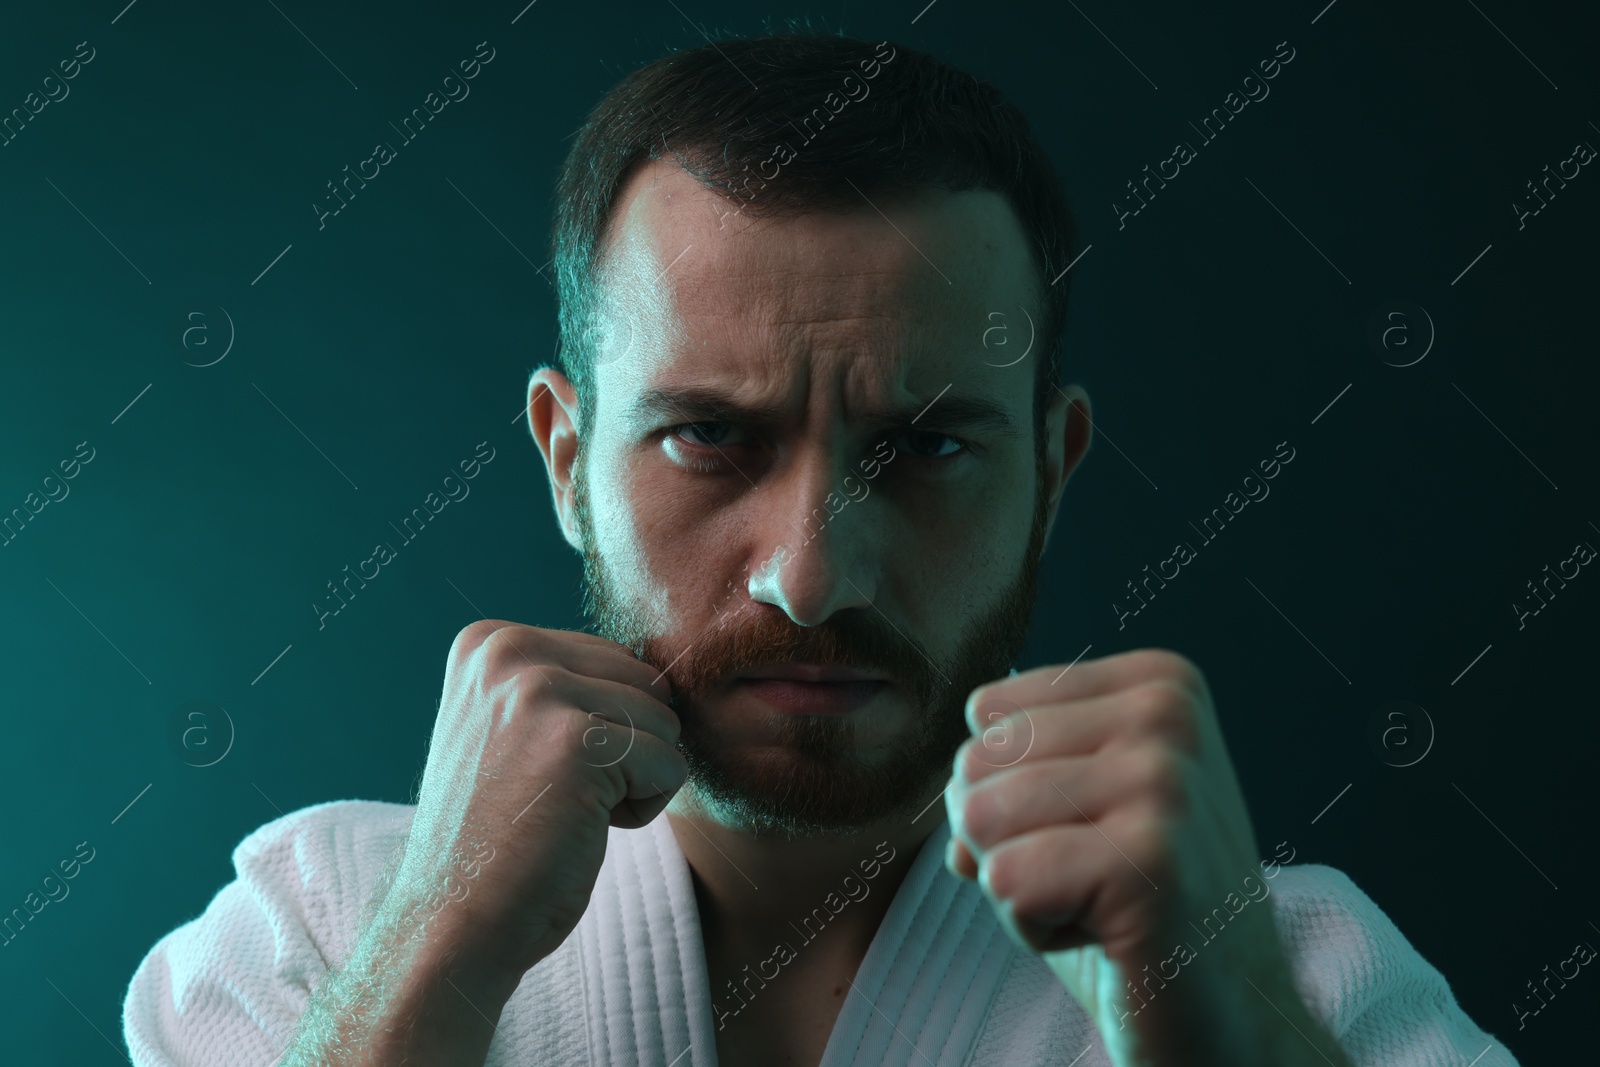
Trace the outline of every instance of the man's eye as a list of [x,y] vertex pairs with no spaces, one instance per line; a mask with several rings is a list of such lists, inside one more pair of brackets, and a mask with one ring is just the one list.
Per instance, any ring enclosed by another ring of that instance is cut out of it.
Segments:
[[729,434],[737,434],[737,429],[730,424],[722,422],[698,422],[683,424],[672,428],[671,433],[689,444],[709,448],[717,448],[740,443],[736,437],[730,441]]
[[902,433],[900,440],[908,446],[907,451],[922,458],[941,459],[956,455],[967,448],[964,442],[944,434],[932,431],[918,431]]

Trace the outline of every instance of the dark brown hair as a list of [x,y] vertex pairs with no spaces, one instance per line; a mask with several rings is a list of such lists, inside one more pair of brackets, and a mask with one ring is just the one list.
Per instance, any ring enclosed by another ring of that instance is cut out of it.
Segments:
[[1071,259],[1075,228],[1058,174],[1019,111],[993,86],[926,54],[889,42],[876,44],[831,33],[809,31],[716,41],[662,57],[627,75],[589,112],[563,165],[557,182],[551,244],[559,306],[559,361],[580,398],[580,427],[592,424],[595,335],[607,231],[616,197],[637,166],[670,157],[701,183],[755,217],[794,215],[858,205],[864,196],[934,184],[951,190],[990,189],[1005,195],[1032,243],[1043,315],[1036,327],[1035,427],[1040,427],[1049,392],[1059,384],[1059,348],[1065,325],[1069,278],[1060,276]]

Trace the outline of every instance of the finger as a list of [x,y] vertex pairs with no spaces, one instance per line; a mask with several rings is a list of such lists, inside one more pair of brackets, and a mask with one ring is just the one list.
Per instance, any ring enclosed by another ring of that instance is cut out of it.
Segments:
[[1092,824],[1125,805],[1145,804],[1178,819],[1186,815],[1188,787],[1193,768],[1185,755],[1159,746],[1150,745],[1090,755],[1027,763],[992,774],[973,786],[957,780],[946,793],[952,833],[980,856],[1008,840],[1051,825]]
[[977,862],[965,844],[953,835],[947,847],[946,866],[955,876],[971,881],[976,881],[979,870]]
[[604,719],[628,728],[642,730],[671,745],[677,741],[681,731],[681,721],[676,713],[663,702],[633,686],[616,681],[563,671],[567,684],[558,690],[569,701],[589,714],[590,720]]
[[[627,796],[612,810],[610,824],[625,829],[637,829],[649,824],[666,809],[687,776],[686,765],[681,772],[681,777],[670,775],[663,780],[650,770],[640,772],[640,781],[656,792],[652,795],[637,797]],[[673,752],[681,765],[682,757],[674,748]]]
[[519,624],[508,624],[491,632],[479,646],[491,657],[491,662],[508,671],[531,670],[536,672],[549,665],[561,665],[576,674],[610,680],[635,687],[665,704],[672,699],[671,685],[663,673],[640,660],[622,645],[579,631],[552,631]]
[[1153,679],[1105,695],[1077,700],[1018,707],[1007,699],[990,699],[979,708],[981,729],[966,743],[954,763],[954,774],[970,783],[1028,760],[1046,759],[1088,754],[1116,746],[1162,741],[1187,752],[1197,753],[1201,728],[1196,713],[1199,706],[1187,689],[1167,679]]
[[509,628],[526,629],[553,635],[579,643],[616,650],[632,656],[631,650],[618,643],[581,630],[554,630],[530,626],[525,623],[499,619],[484,619],[475,623],[462,632],[476,634],[477,643],[481,644],[491,634],[497,630]]
[[966,706],[967,723],[976,732],[981,723],[975,715],[984,704],[997,701],[1009,702],[1019,707],[1079,700],[1107,695],[1152,679],[1165,678],[1198,690],[1204,683],[1197,668],[1185,658],[1167,650],[1150,648],[1133,650],[1093,660],[1077,662],[1065,668],[1055,665],[1040,667],[980,686],[970,694]]
[[980,858],[978,884],[996,906],[995,912],[1017,941],[1036,951],[1058,951],[1090,942],[1103,945],[1108,956],[1121,957],[1144,935],[1148,901],[1165,875],[1129,823],[1121,820],[1098,829],[1085,824],[1049,827],[1013,838]]
[[572,663],[581,665],[595,677],[606,677],[632,686],[664,704],[670,703],[673,698],[673,689],[665,672],[638,658],[630,649],[612,642],[604,642],[596,645],[583,644],[569,647],[568,652]]
[[665,796],[669,799],[687,779],[687,765],[683,756],[673,745],[647,732],[605,720],[596,720],[584,733],[580,760],[596,770],[620,774],[624,793],[618,800],[642,800]]
[[667,807],[671,800],[670,796],[662,795],[657,797],[637,799],[625,799],[611,812],[610,825],[625,829],[637,829],[649,824]]

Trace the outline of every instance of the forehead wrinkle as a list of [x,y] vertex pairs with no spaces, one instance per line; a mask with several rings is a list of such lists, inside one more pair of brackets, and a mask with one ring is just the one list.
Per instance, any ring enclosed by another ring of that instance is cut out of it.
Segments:
[[[958,357],[974,345],[961,343],[958,322],[970,311],[980,326],[988,324],[982,313],[999,295],[989,290],[1020,264],[991,262],[998,247],[996,230],[973,204],[934,242],[918,234],[924,248],[955,281],[954,293],[903,236],[876,232],[883,228],[875,215],[829,217],[825,213],[760,221],[734,216],[728,229],[715,228],[681,205],[686,198],[715,197],[680,171],[652,175],[632,190],[614,250],[631,251],[624,281],[639,293],[631,314],[622,300],[620,313],[632,321],[623,334],[642,332],[634,379],[644,388],[662,382],[726,382],[744,396],[776,397],[795,410],[811,410],[815,397],[830,400],[844,421],[852,421],[851,397],[860,397],[864,406],[897,408],[919,398],[925,404],[968,368]],[[631,328],[641,315],[655,320],[637,332]],[[983,250],[975,255],[956,252],[975,243]],[[907,380],[917,376],[919,397],[914,397]]]
[[[760,300],[743,303],[746,313],[739,316],[704,314],[705,330],[689,329],[699,342],[679,351],[648,388],[701,394],[704,401],[685,406],[678,421],[723,421],[795,426],[822,418],[835,425],[901,426],[922,413],[942,395],[945,403],[929,424],[952,407],[951,394],[986,393],[958,367],[941,367],[940,357],[952,354],[924,346],[943,335],[929,337],[926,322],[912,313],[867,314],[846,319],[797,319],[782,316]],[[997,435],[1016,436],[1015,418],[1009,430],[993,420],[983,424]],[[660,408],[635,407],[638,415],[657,418]],[[945,420],[958,427],[975,427],[969,418]]]
[[746,347],[737,343],[727,347],[725,359],[718,359],[713,381],[724,381],[741,396],[753,395],[787,408],[793,422],[815,417],[849,425],[897,405],[898,399],[908,395],[904,380],[917,364],[898,317],[875,316],[863,319],[770,323],[770,330],[752,329],[758,336],[748,346],[764,354],[754,363],[742,355]]

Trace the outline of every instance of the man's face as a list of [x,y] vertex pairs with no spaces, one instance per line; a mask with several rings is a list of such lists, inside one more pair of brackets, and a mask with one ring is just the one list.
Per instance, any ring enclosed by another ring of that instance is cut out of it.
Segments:
[[[690,778],[678,802],[732,827],[799,836],[847,831],[928,804],[948,776],[954,751],[968,735],[962,708],[971,689],[1005,674],[1023,646],[1034,596],[1034,575],[1058,497],[1033,431],[1033,360],[998,359],[981,341],[997,310],[1010,322],[1040,318],[1025,237],[1004,199],[992,192],[919,191],[852,211],[758,220],[740,216],[673,164],[655,162],[634,175],[619,200],[610,239],[608,301],[596,363],[594,419],[577,441],[568,532],[583,552],[587,606],[600,635],[628,646],[670,679]],[[879,678],[855,683],[741,679],[745,671],[802,664],[854,668]]]

